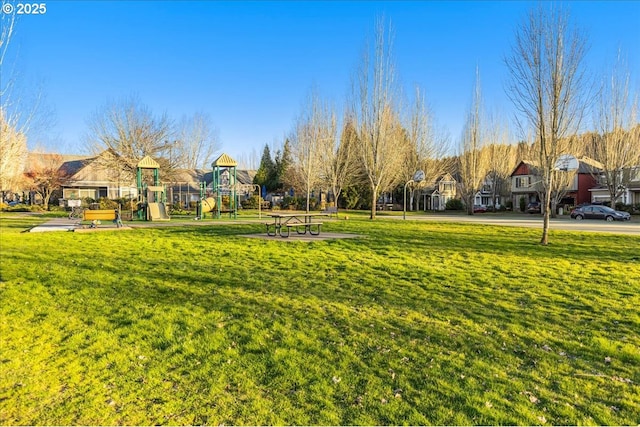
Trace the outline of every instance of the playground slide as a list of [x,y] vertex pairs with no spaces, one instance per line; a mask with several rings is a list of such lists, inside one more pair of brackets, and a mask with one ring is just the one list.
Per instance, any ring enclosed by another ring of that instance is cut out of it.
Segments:
[[166,211],[165,204],[163,203],[148,203],[149,214],[151,221],[155,221],[168,220],[170,219]]
[[213,211],[215,208],[216,203],[214,198],[212,197],[208,197],[210,198],[204,199],[201,201],[202,213],[207,213]]

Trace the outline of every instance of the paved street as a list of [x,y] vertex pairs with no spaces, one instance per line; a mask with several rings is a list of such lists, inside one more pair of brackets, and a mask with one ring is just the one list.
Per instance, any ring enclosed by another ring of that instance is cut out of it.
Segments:
[[[452,222],[463,222],[498,225],[538,228],[542,228],[543,219],[541,215],[518,215],[520,214],[506,215],[478,214],[472,216],[464,215],[436,214],[438,215],[408,216],[407,220],[447,221]],[[586,220],[578,221],[571,219],[568,215],[556,218],[552,218],[550,222],[550,228],[553,230],[561,230],[595,232],[623,234],[640,235],[640,222],[636,215],[631,221],[619,222],[608,222],[601,220]]]

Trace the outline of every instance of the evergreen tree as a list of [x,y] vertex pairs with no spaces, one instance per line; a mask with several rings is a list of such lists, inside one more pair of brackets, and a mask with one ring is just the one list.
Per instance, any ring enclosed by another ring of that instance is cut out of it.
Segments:
[[271,156],[270,150],[268,145],[265,145],[259,168],[258,169],[254,178],[253,182],[258,185],[266,187],[267,191],[271,191],[275,190],[274,185],[275,184],[274,179],[276,172],[276,168]]
[[289,170],[293,162],[290,143],[288,137],[284,143],[282,152],[278,151],[275,162],[275,179],[277,188],[286,190],[294,184]]

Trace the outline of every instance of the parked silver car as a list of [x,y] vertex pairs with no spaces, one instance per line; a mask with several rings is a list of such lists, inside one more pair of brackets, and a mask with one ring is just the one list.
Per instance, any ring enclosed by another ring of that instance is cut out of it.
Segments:
[[631,216],[628,212],[618,211],[606,206],[598,205],[587,205],[574,209],[571,213],[571,218],[578,220],[587,219],[599,219],[609,221],[619,220],[622,221],[630,220]]

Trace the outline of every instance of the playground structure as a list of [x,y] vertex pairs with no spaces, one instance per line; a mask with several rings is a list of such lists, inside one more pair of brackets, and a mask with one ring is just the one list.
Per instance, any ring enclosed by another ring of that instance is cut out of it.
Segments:
[[221,154],[212,164],[213,170],[211,188],[212,195],[207,198],[206,191],[206,183],[200,182],[200,199],[197,210],[197,218],[204,219],[207,213],[213,213],[214,217],[218,219],[221,218],[222,213],[229,213],[229,217],[236,219],[239,202],[237,188],[237,162],[226,154]]
[[200,199],[196,208],[196,215],[197,219],[204,219],[207,213],[214,211],[216,207],[216,202],[214,197],[206,197],[206,182],[200,182]]
[[[166,209],[166,189],[164,185],[161,185],[159,178],[159,171],[160,165],[150,157],[146,155],[137,165],[137,173],[136,173],[138,193],[138,202],[139,206],[138,213],[138,219],[150,221],[166,221],[170,219]],[[153,174],[153,185],[149,185],[143,181],[143,172],[146,170],[151,170]]]

